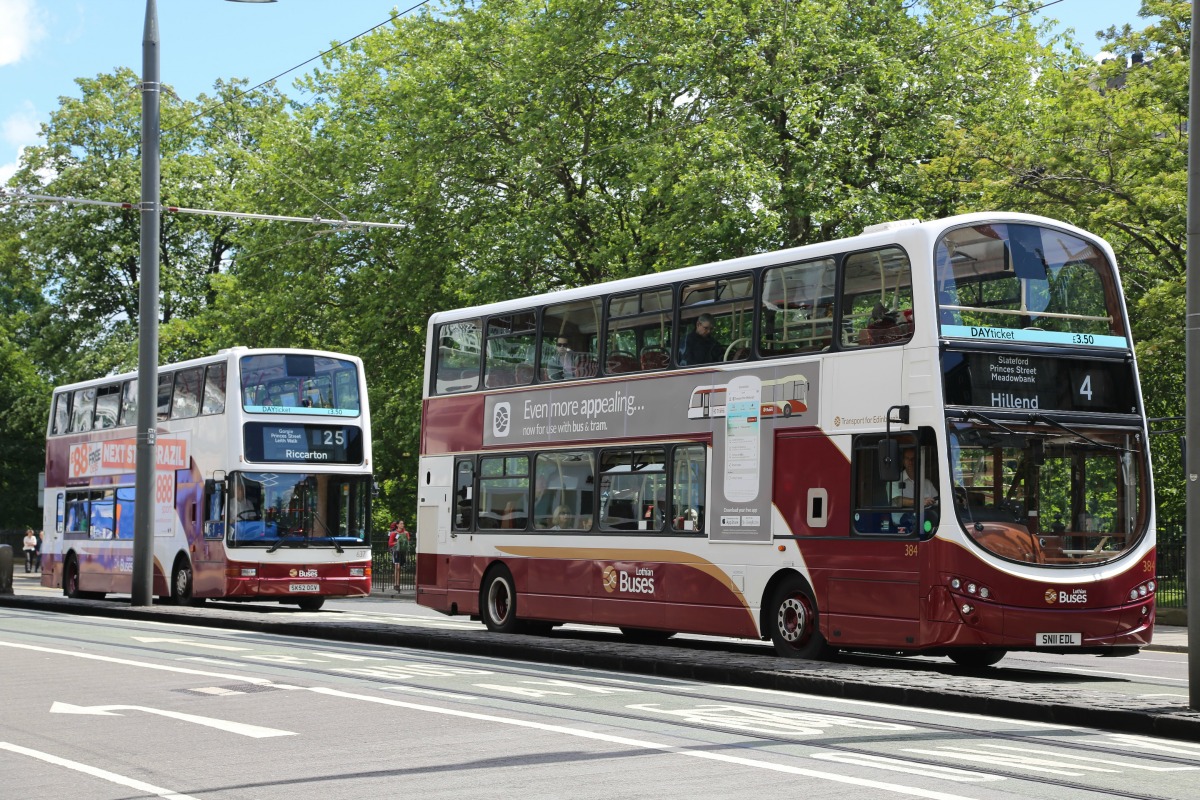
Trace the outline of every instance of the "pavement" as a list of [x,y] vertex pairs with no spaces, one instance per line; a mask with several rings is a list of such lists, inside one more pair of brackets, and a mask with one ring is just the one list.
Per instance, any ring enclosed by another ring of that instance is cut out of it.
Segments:
[[[539,636],[493,634],[480,625],[477,629],[441,630],[396,622],[341,618],[337,612],[299,613],[289,606],[211,602],[194,608],[162,604],[134,607],[125,600],[72,600],[55,594],[29,592],[38,582],[37,575],[14,575],[15,594],[0,595],[0,606],[104,617],[199,625],[363,644],[475,655],[693,680],[979,714],[1071,726],[1081,726],[1200,742],[1200,712],[1189,710],[1186,697],[1160,694],[1131,694],[1088,688],[1100,680],[1094,675],[995,669],[969,670],[938,660],[895,660],[853,655],[826,662],[783,659],[760,647],[749,648],[733,640],[680,639],[660,646],[629,643],[620,637],[577,631]],[[1151,650],[1188,653],[1187,627],[1156,626]]]

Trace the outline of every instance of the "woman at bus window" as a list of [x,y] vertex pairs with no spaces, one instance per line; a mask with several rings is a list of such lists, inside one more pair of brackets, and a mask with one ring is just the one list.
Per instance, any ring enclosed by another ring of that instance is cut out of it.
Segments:
[[552,524],[550,530],[567,530],[575,527],[572,523],[572,516],[568,507],[564,505],[560,505],[555,509],[551,520]]
[[723,348],[713,335],[715,324],[713,316],[707,313],[702,313],[696,318],[693,329],[686,334],[681,350],[680,364],[686,366],[718,362],[722,360],[723,354]]

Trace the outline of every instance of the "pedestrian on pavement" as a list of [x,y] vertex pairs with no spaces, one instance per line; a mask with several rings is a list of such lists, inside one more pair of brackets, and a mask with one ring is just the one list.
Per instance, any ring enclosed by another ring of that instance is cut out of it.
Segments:
[[35,550],[35,560],[34,567],[36,572],[40,573],[41,550],[43,545],[44,540],[43,531],[39,530],[36,535],[37,539]]
[[31,528],[27,528],[25,534],[23,542],[23,548],[25,559],[25,573],[27,574],[32,571],[35,563],[38,540]]
[[410,535],[405,526],[404,520],[400,520],[393,525],[394,541],[391,535],[388,540],[393,542],[392,548],[394,571],[394,588],[399,588],[401,581],[401,571],[406,562],[406,556],[409,543]]

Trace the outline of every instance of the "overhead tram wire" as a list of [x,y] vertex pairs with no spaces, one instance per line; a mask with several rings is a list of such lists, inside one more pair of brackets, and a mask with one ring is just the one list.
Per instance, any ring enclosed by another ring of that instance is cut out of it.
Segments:
[[202,109],[186,121],[172,127],[163,129],[163,133],[171,131],[225,105],[229,104],[323,57],[340,49],[362,37],[367,35],[401,17],[405,16],[427,4],[431,0],[423,0],[403,11],[394,14],[382,22],[292,67],[281,72],[276,75],[240,92],[227,99]]

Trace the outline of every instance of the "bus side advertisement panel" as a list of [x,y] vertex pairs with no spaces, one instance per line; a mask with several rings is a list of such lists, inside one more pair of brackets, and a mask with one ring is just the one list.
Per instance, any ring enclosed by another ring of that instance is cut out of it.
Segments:
[[[573,383],[483,395],[482,447],[520,450],[558,445],[615,443],[624,440],[654,440],[667,435],[682,439],[711,439],[713,472],[708,532],[710,540],[770,543],[773,533],[771,527],[772,439],[776,430],[817,426],[820,363],[811,362],[731,371],[647,376],[631,380]],[[464,414],[479,413],[465,398],[448,398],[444,409],[439,398],[427,402],[425,456],[469,447],[460,431],[477,429]]]

